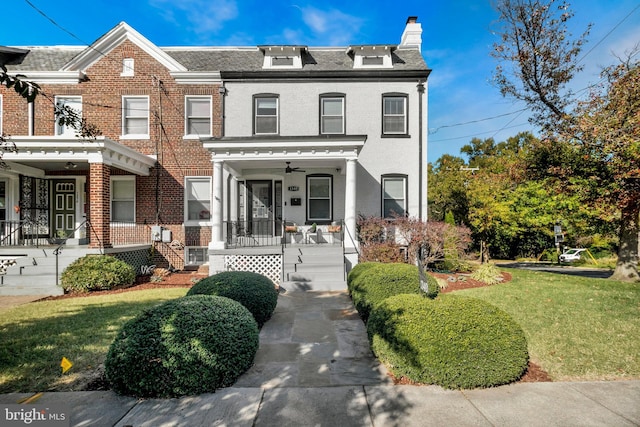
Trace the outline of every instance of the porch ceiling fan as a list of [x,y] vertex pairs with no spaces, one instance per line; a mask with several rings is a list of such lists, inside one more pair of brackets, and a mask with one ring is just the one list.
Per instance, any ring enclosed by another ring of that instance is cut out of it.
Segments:
[[288,174],[292,173],[293,172],[307,172],[304,170],[302,170],[298,167],[293,167],[293,169],[290,165],[291,162],[287,161],[286,164],[285,173]]

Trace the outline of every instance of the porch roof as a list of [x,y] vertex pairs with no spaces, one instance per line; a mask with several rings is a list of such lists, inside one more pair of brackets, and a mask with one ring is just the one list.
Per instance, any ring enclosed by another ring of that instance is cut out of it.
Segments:
[[155,156],[144,155],[124,145],[103,136],[99,137],[94,140],[82,140],[75,138],[52,136],[15,136],[10,138],[10,142],[14,143],[17,151],[3,153],[3,159],[10,169],[18,171],[22,167],[45,171],[50,170],[63,170],[69,162],[77,166],[76,170],[85,168],[91,163],[102,163],[134,174],[148,176],[151,168],[155,166],[156,161]]
[[359,154],[367,139],[367,135],[320,135],[318,136],[279,136],[259,137],[251,136],[214,138],[203,140],[203,146],[211,152],[212,161],[220,160],[240,169],[273,167],[274,162],[281,162],[283,167],[285,161],[295,162],[295,166],[310,167],[314,166],[331,167],[340,167],[347,159],[357,159]]

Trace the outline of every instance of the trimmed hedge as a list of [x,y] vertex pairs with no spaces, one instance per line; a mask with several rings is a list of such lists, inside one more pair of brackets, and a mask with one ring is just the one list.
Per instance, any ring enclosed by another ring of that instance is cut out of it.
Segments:
[[452,389],[498,386],[518,380],[526,371],[529,359],[526,339],[522,328],[505,312],[482,300],[445,294],[434,300],[414,295],[400,295],[389,298],[374,309],[366,326],[373,352],[397,377],[405,377],[420,383],[435,384]]
[[86,292],[104,290],[109,290],[117,286],[130,286],[134,283],[136,274],[134,268],[128,264],[114,257],[106,255],[87,255],[72,262],[63,272],[61,276],[61,286],[67,292]]
[[239,303],[230,299],[216,296],[196,295],[169,301],[145,311],[140,315],[124,324],[108,351],[105,362],[106,376],[114,391],[121,394],[143,397],[170,397],[214,392],[218,388],[230,386],[252,365],[259,343],[257,325],[250,312]]
[[252,313],[260,328],[271,316],[277,304],[278,293],[273,282],[268,278],[258,273],[243,271],[229,271],[216,274],[199,281],[188,291],[187,295],[197,295],[201,294],[223,296],[234,300],[240,303]]
[[357,279],[360,275],[369,269],[374,268],[378,265],[383,264],[379,262],[363,262],[355,265],[350,271],[347,277],[347,286],[350,292],[351,291],[353,282],[358,280]]
[[[413,265],[402,263],[365,263],[364,267],[351,277],[349,288],[353,302],[361,317],[366,322],[373,307],[389,297],[400,294],[421,294],[418,268]],[[439,285],[434,277],[427,275],[430,291],[428,297],[435,298],[439,291]]]

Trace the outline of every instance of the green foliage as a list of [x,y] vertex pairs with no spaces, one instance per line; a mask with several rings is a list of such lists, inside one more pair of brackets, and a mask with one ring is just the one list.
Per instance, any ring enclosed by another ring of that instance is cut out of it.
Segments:
[[67,292],[86,292],[111,289],[117,286],[129,286],[133,284],[135,279],[135,269],[126,263],[111,256],[105,255],[88,255],[78,259],[69,265],[63,272],[61,276],[61,286]]
[[143,397],[170,397],[214,392],[218,388],[230,386],[252,365],[259,343],[257,325],[250,312],[239,303],[225,297],[202,295],[196,295],[169,301],[145,311],[124,325],[110,347],[105,360],[106,376],[114,391],[121,394]]
[[[381,263],[367,263],[368,265],[354,275],[350,281],[349,288],[355,306],[363,320],[366,322],[373,307],[389,297],[394,295],[407,293],[416,294],[420,294],[420,283],[418,270],[416,266],[400,263],[393,263],[389,264]],[[429,281],[430,293],[432,289],[437,294],[439,288],[436,281]]]
[[270,279],[258,273],[243,271],[229,271],[219,273],[201,280],[190,289],[187,295],[215,295],[229,298],[240,303],[251,312],[260,328],[270,318],[277,304],[278,292]]
[[471,274],[471,278],[485,283],[488,285],[494,285],[498,283],[502,282],[502,277],[501,272],[495,264],[491,263],[484,263],[475,271]]
[[519,325],[505,312],[481,300],[447,294],[432,300],[413,295],[397,295],[386,300],[373,309],[367,327],[372,349],[379,359],[388,366],[397,377],[404,377],[420,383],[434,384],[453,389],[497,386],[518,380],[526,371],[529,359],[525,334]]
[[455,219],[453,214],[454,213],[449,210],[450,211],[447,211],[445,215],[444,222],[447,224],[454,225],[455,227]]
[[374,268],[381,263],[375,262],[360,262],[353,267],[350,271],[347,277],[347,286],[350,292],[351,291],[353,282],[357,280],[360,275],[369,269]]

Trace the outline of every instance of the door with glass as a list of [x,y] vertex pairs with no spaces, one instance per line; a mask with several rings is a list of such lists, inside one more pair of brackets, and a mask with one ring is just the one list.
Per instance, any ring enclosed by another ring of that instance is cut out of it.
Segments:
[[255,236],[273,236],[273,223],[274,219],[273,210],[273,185],[272,181],[247,181],[247,193],[248,201],[247,205],[248,213],[247,217],[249,220],[249,232]]

